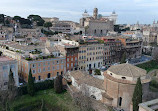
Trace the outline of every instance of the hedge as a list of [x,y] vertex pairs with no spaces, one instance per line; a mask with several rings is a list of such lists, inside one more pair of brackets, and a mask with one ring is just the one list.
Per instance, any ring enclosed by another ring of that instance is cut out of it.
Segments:
[[[35,90],[36,92],[42,90],[51,89],[49,88],[54,88],[54,80],[45,80],[47,81],[39,82],[34,84],[35,88]],[[27,85],[25,85],[18,88],[18,93],[19,95],[23,95],[28,94],[27,89]]]

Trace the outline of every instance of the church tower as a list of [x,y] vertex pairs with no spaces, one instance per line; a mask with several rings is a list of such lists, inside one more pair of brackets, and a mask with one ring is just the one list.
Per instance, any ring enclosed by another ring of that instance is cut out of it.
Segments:
[[97,19],[98,13],[98,9],[96,8],[94,8],[93,14],[93,18],[96,19]]

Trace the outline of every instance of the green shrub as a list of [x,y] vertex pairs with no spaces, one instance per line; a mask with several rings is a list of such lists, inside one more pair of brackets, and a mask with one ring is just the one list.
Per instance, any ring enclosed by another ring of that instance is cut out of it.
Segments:
[[46,81],[35,83],[35,91],[37,91],[49,89],[54,87],[54,80],[46,80]]
[[[36,91],[44,90],[49,89],[54,87],[54,80],[45,80],[47,81],[39,82],[34,84],[35,90]],[[18,88],[18,93],[19,95],[23,95],[28,94],[27,87],[27,85],[25,85]]]
[[95,71],[95,75],[101,75],[101,73],[99,69],[95,69],[94,73]]
[[153,88],[158,88],[158,82],[155,80],[153,80],[150,82],[150,86],[155,87]]

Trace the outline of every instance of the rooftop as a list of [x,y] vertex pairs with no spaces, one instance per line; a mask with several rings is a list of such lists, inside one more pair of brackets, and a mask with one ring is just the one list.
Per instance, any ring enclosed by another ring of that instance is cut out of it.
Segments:
[[104,91],[104,87],[103,84],[104,80],[98,79],[93,77],[85,72],[83,72],[78,70],[76,71],[67,72],[73,77],[74,77],[78,84],[80,84],[84,83],[90,86],[92,86],[96,87],[100,89],[103,89]]
[[12,61],[14,60],[10,58],[5,56],[0,56],[0,62]]
[[115,74],[124,76],[129,77],[134,77],[132,78],[137,77],[146,76],[146,72],[147,74],[146,70],[140,68],[135,66],[128,63],[124,63],[124,64],[115,65],[111,66],[108,70],[114,73]]

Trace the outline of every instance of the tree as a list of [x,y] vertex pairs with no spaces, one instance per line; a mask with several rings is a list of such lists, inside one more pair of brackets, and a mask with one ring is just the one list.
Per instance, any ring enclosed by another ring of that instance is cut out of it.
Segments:
[[30,70],[28,80],[27,89],[28,93],[30,96],[34,96],[35,92],[34,84],[34,80],[32,76],[32,72],[30,68]]
[[9,77],[8,86],[8,92],[9,96],[8,96],[10,100],[14,99],[16,97],[17,93],[17,87],[15,85],[14,76],[12,70],[10,69]]
[[63,76],[59,75],[55,78],[54,84],[54,88],[56,93],[62,93],[63,90],[62,77]]
[[6,111],[10,111],[9,103],[7,101],[6,106]]
[[36,22],[37,26],[43,26],[44,22],[46,22],[42,19],[43,18],[38,15],[30,15],[27,17],[32,23],[35,22]]
[[1,23],[5,25],[5,15],[4,14],[0,14],[0,23]]
[[123,64],[121,63],[126,63],[126,52],[124,52],[121,58],[121,59],[120,63]]
[[99,69],[95,69],[95,75],[101,75],[101,73]]
[[48,28],[48,31],[51,26],[52,28],[52,23],[50,22],[45,22],[44,25],[44,27]]
[[140,76],[137,80],[137,81],[134,91],[132,100],[133,104],[133,111],[138,111],[139,107],[139,105],[138,107],[139,103],[142,103],[142,94],[143,96],[142,91],[142,86]]
[[27,25],[31,25],[33,23],[28,19],[26,19],[19,16],[14,16],[13,19],[14,20],[18,22],[22,25],[25,25],[23,24]]

